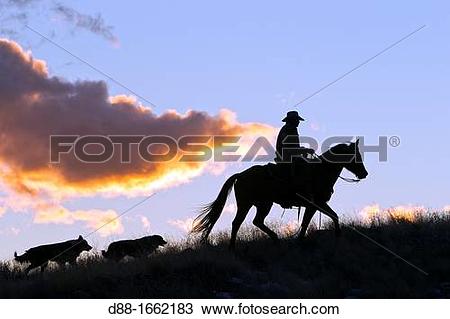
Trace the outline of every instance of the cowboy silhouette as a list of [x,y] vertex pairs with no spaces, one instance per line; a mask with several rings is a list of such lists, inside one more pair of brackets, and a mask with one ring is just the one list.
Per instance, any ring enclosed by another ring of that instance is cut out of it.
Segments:
[[281,128],[277,138],[276,147],[276,156],[275,161],[279,167],[280,165],[289,177],[287,182],[297,190],[303,194],[303,196],[312,201],[312,186],[311,169],[305,160],[309,154],[313,154],[315,153],[313,149],[302,147],[300,144],[298,129],[300,122],[305,120],[296,111],[289,111],[286,116],[282,121],[286,124]]
[[293,163],[296,158],[302,158],[307,157],[308,154],[314,154],[314,150],[300,146],[300,141],[299,137],[298,128],[300,122],[305,120],[301,117],[300,117],[297,111],[289,111],[286,116],[282,121],[286,124],[281,128],[277,138],[276,147],[276,154],[275,163]]

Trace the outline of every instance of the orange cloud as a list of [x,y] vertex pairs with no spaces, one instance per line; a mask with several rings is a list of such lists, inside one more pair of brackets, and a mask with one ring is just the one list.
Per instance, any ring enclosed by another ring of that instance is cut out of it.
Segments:
[[[135,98],[122,95],[110,97],[104,81],[84,81],[70,82],[58,77],[50,76],[44,61],[34,59],[30,52],[25,52],[17,43],[0,38],[0,124],[0,181],[16,194],[58,202],[56,206],[50,204],[48,213],[31,203],[20,205],[37,209],[36,221],[48,221],[65,223],[69,220],[76,220],[75,215],[59,205],[66,198],[71,197],[101,195],[106,196],[125,195],[129,196],[146,195],[157,190],[185,183],[206,172],[219,172],[224,165],[207,162],[180,162],[181,151],[177,153],[173,160],[164,163],[144,161],[137,153],[137,148],[131,148],[131,161],[125,164],[120,161],[120,149],[115,149],[112,158],[104,163],[86,163],[77,159],[72,152],[61,155],[60,163],[50,163],[50,149],[49,140],[51,135],[100,135],[104,136],[119,135],[167,135],[176,140],[184,135],[244,135],[241,145],[248,146],[258,136],[274,137],[274,128],[260,123],[239,123],[234,112],[223,110],[215,116],[199,111],[191,110],[183,114],[173,110],[157,114],[151,109],[140,104]],[[92,226],[95,222],[87,219],[85,214],[79,214],[79,219]]]
[[84,222],[87,228],[93,231],[97,231],[100,236],[104,237],[113,234],[119,234],[123,232],[123,227],[116,211],[112,210],[102,210],[96,209],[71,211],[61,205],[45,203],[40,203],[34,207],[35,212],[34,221],[36,223],[53,223],[72,224],[76,222]]
[[0,40],[0,121],[1,132],[0,139],[0,177],[15,191],[34,195],[44,191],[54,196],[91,195],[95,193],[139,195],[184,183],[201,174],[207,169],[208,162],[180,162],[181,151],[172,161],[161,163],[144,161],[137,153],[137,148],[132,148],[131,162],[126,164],[121,163],[119,154],[120,149],[115,150],[113,157],[105,163],[83,163],[72,154],[62,154],[60,163],[49,163],[50,152],[49,139],[51,135],[167,135],[176,140],[185,135],[243,135],[247,139],[251,139],[259,135],[272,136],[274,129],[266,125],[255,123],[242,124],[237,122],[235,114],[227,110],[223,110],[216,116],[193,110],[181,114],[173,110],[157,115],[152,110],[141,105],[133,98],[125,96],[109,97],[105,82],[82,81],[71,83],[59,78],[49,76],[44,62],[32,58],[31,54],[23,51],[18,44],[7,40]]
[[102,237],[114,234],[119,234],[123,232],[123,226],[120,219],[117,219],[118,213],[112,209],[106,210],[95,209],[83,210],[70,210],[63,206],[60,201],[55,199],[34,197],[18,193],[12,193],[0,199],[0,203],[3,211],[10,210],[16,212],[34,211],[34,217],[33,222],[40,224],[46,223],[65,224],[73,224],[81,221],[91,231],[99,229],[98,232]]
[[95,231],[104,237],[108,236],[112,234],[120,234],[124,232],[123,226],[120,220],[116,211],[112,210],[102,210],[93,209],[89,210],[77,210],[72,213],[72,218],[76,221],[82,221],[86,222],[86,227],[90,229]]

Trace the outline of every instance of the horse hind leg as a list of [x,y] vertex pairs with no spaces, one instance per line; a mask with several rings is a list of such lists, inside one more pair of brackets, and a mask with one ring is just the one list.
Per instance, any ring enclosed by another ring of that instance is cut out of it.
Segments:
[[230,242],[229,247],[231,251],[234,251],[235,249],[236,240],[238,231],[240,227],[244,221],[248,213],[248,212],[252,205],[249,203],[243,203],[238,201],[237,204],[237,212],[235,217],[232,223],[232,228]]
[[263,203],[265,204],[257,205],[257,210],[256,215],[253,221],[253,224],[260,229],[270,237],[274,242],[278,243],[279,239],[276,233],[267,226],[264,223],[265,218],[266,218],[270,211],[272,206],[272,203]]

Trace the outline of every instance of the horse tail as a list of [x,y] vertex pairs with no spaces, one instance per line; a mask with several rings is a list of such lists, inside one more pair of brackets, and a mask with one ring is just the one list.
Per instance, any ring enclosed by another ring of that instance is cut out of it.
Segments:
[[207,240],[210,233],[213,227],[219,218],[222,212],[230,192],[235,182],[240,175],[241,174],[237,173],[228,178],[222,187],[216,199],[212,203],[208,204],[201,208],[200,213],[194,221],[193,226],[191,233],[201,233],[203,242]]

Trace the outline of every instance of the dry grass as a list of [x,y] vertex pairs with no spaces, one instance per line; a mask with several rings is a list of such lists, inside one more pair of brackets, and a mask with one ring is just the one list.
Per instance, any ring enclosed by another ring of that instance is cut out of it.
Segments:
[[[227,250],[228,235],[220,232],[213,237],[213,245],[200,245],[191,239],[181,242],[173,242],[161,252],[150,257],[117,263],[106,261],[97,255],[82,260],[76,267],[57,269],[42,274],[36,273],[25,276],[16,264],[9,262],[0,264],[0,297],[7,298],[220,298],[228,297],[257,298],[333,298],[354,297],[358,298],[379,297],[389,298],[450,297],[450,219],[447,214],[431,214],[412,221],[391,219],[374,221],[368,224],[353,222],[344,225],[342,237],[336,240],[332,231],[312,231],[303,243],[291,238],[285,238],[276,246],[253,227],[247,227],[241,231],[236,255]],[[359,235],[350,227],[354,227],[430,274],[425,275]]]

